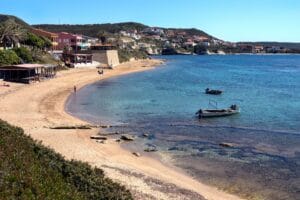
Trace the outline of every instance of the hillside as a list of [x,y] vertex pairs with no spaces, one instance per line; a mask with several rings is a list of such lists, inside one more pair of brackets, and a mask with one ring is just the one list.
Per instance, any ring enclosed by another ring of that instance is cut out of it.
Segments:
[[[89,24],[73,25],[65,24],[61,25],[53,24],[45,24],[31,25],[36,28],[40,28],[48,31],[57,32],[68,32],[86,35],[88,36],[95,37],[99,36],[99,33],[101,33],[105,32],[114,34],[123,31],[137,30],[139,32],[143,31],[145,28],[149,28],[149,26],[140,23],[132,22],[127,22],[123,23],[117,23],[113,24],[109,23],[105,24]],[[176,32],[180,32],[184,31],[189,35],[199,35],[204,36],[209,38],[213,38],[212,36],[198,29],[193,28],[187,29],[172,28],[168,28],[156,27],[166,31],[171,30]]]
[[147,28],[147,26],[139,23],[129,22],[125,22],[127,23],[117,23],[113,24],[109,23],[103,24],[96,24],[76,25],[64,24],[62,25],[48,24],[32,25],[33,27],[38,28],[53,32],[67,32],[81,34],[86,35],[92,37],[98,37],[101,33],[105,32],[112,33],[112,34],[117,33],[121,31],[126,31],[134,29],[141,31],[146,28]]
[[[45,48],[51,46],[51,41],[46,38],[35,35],[31,32],[32,27],[28,24],[19,18],[14,16],[8,15],[0,15],[0,49],[9,49],[4,51],[0,51],[0,66],[5,65],[25,63],[38,63],[57,64],[57,60],[53,59],[52,56],[44,51]],[[23,47],[18,47],[21,45]]]
[[23,28],[27,28],[28,29],[32,27],[21,19],[17,17],[10,15],[6,15],[0,14],[0,24],[2,24],[8,21],[14,22],[14,23],[19,25],[23,27]]
[[284,42],[240,42],[236,44],[256,45],[268,46],[270,47],[274,46],[278,46],[290,49],[300,49],[300,43],[296,43]]
[[125,188],[105,177],[102,170],[97,168],[93,168],[87,164],[77,161],[66,161],[63,157],[52,150],[33,140],[28,136],[26,136],[21,128],[14,127],[1,120],[0,121],[0,195],[1,199],[74,199],[78,200],[83,199],[132,199],[131,194]]

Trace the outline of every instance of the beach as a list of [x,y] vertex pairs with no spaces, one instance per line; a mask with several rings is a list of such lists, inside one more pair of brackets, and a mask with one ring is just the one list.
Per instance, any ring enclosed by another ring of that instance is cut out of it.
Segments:
[[152,60],[142,60],[125,63],[118,66],[113,70],[105,70],[103,75],[99,75],[96,69],[87,68],[73,69],[59,72],[56,78],[38,83],[27,85],[9,83],[10,87],[1,87],[0,94],[0,118],[12,124],[23,128],[26,134],[30,135],[34,139],[62,154],[67,159],[73,159],[87,162],[93,166],[97,166],[104,170],[107,176],[119,182],[127,187],[133,194],[136,199],[203,199],[220,200],[228,199],[233,200],[241,198],[221,191],[216,188],[203,184],[189,176],[179,169],[166,165],[160,161],[146,156],[136,157],[130,152],[124,149],[113,139],[108,139],[105,144],[100,144],[90,139],[90,135],[94,135],[99,132],[99,128],[94,128],[85,130],[73,129],[51,129],[51,127],[62,126],[71,126],[86,125],[88,123],[68,114],[65,110],[65,103],[69,95],[73,93],[73,87],[76,86],[77,90],[86,85],[97,81],[130,73],[135,73],[154,69],[154,67],[162,64],[161,60],[150,59]]

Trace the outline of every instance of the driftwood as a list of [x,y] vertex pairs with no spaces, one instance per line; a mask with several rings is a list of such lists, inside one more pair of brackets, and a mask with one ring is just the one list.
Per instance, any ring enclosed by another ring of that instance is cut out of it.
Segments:
[[98,135],[94,135],[90,136],[90,139],[101,140],[107,140],[107,137],[102,136]]
[[103,126],[102,124],[102,126],[96,125],[84,124],[86,125],[69,125],[71,126],[65,125],[60,126],[48,127],[51,129],[88,129],[104,127],[108,128],[111,126],[107,125]]
[[50,127],[50,129],[91,129],[93,128],[89,125],[79,125],[77,126],[62,126]]

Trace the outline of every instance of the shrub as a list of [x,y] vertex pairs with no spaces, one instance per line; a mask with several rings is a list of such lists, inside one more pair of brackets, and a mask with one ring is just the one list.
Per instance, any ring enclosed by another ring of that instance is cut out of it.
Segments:
[[27,37],[25,40],[25,44],[27,45],[41,49],[45,47],[45,40],[44,40],[38,36],[34,34],[30,33],[29,34],[28,32]]
[[27,48],[23,47],[19,47],[21,48],[17,48],[13,49],[18,56],[24,61],[22,62],[29,63],[30,63],[34,61],[32,55],[31,50],[30,52]]
[[141,59],[145,59],[149,57],[147,53],[145,51],[141,50],[133,50],[123,49],[119,49],[118,52],[119,59],[122,64],[122,62],[126,62],[128,61],[132,58]]
[[120,199],[118,200],[132,199],[131,193],[122,186],[105,177],[102,170],[97,168],[93,168],[89,165],[85,163],[77,161],[67,161],[59,154],[37,142],[32,140],[29,136],[26,136],[21,128],[14,127],[1,120],[0,121],[0,195],[1,199],[85,199]]
[[16,53],[12,50],[0,50],[0,65],[7,65],[18,64],[20,63],[20,59]]

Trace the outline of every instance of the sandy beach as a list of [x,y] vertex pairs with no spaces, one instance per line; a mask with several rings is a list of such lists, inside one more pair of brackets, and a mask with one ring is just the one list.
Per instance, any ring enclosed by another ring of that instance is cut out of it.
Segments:
[[66,113],[64,106],[68,97],[73,91],[74,84],[79,89],[85,85],[104,79],[125,74],[154,69],[155,66],[162,64],[162,61],[153,59],[154,60],[143,60],[130,62],[119,65],[113,70],[105,70],[104,75],[99,75],[96,69],[72,69],[59,72],[56,78],[38,83],[27,85],[13,83],[9,83],[11,87],[0,86],[0,118],[14,125],[22,127],[28,135],[65,156],[66,159],[74,159],[83,161],[103,169],[107,176],[125,185],[133,194],[136,199],[187,199],[234,200],[241,199],[238,197],[224,192],[195,180],[178,169],[165,165],[158,160],[146,156],[136,157],[130,152],[121,148],[119,144],[110,138],[105,144],[100,144],[90,139],[90,135],[94,135],[99,132],[99,128],[95,128],[88,130],[69,129],[55,130],[48,127],[83,125],[88,123]]

